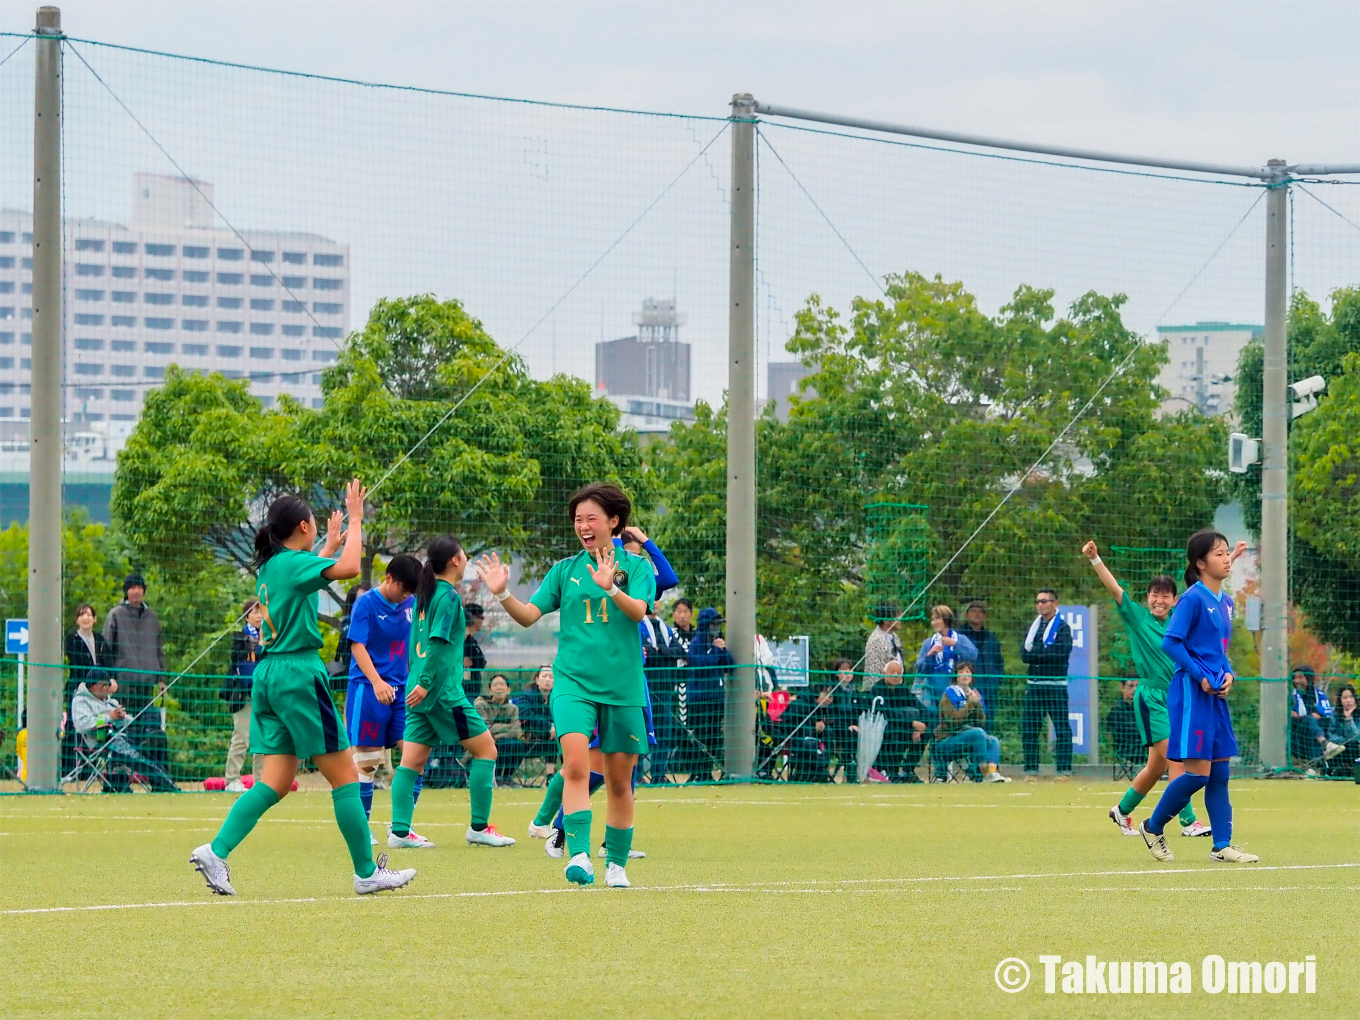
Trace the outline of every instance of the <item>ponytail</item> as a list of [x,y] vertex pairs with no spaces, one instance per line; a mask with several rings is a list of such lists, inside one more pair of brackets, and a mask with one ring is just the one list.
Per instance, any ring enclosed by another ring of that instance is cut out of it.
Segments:
[[1187,564],[1183,577],[1184,584],[1187,590],[1200,580],[1198,562],[1206,558],[1220,540],[1229,546],[1226,536],[1212,529],[1203,529],[1193,534],[1187,542],[1186,550]]
[[306,500],[294,493],[277,497],[271,504],[266,516],[266,523],[255,534],[252,567],[257,571],[273,556],[283,548],[283,544],[297,529],[300,524],[313,518],[313,512]]
[[424,613],[432,601],[436,586],[437,576],[445,571],[450,561],[456,558],[463,551],[460,542],[452,535],[443,535],[435,538],[429,543],[426,553],[426,559],[421,569],[419,580],[415,591],[417,613]]

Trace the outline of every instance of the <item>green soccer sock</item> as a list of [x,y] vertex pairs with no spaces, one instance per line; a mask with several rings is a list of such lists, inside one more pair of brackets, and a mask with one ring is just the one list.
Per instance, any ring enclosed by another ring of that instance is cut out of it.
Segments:
[[1134,787],[1130,786],[1121,799],[1118,805],[1118,809],[1120,813],[1127,816],[1145,799],[1146,795],[1138,792]]
[[1188,826],[1192,824],[1196,821],[1196,815],[1192,807],[1188,802],[1185,807],[1180,812],[1178,817],[1180,822],[1183,826]]
[[605,845],[607,862],[626,867],[631,849],[634,830],[631,826],[625,829],[616,828],[606,825],[605,836]]
[[369,878],[377,870],[372,858],[371,835],[363,810],[358,781],[332,789],[333,807],[337,823],[348,847],[354,866],[355,874],[362,878]]
[[474,759],[470,762],[468,784],[470,799],[471,827],[477,831],[485,829],[489,821],[494,791],[496,759]]
[[561,806],[563,793],[564,783],[560,770],[548,782],[545,791],[543,801],[534,820],[534,825],[543,826],[548,824],[553,820]]
[[277,793],[265,783],[257,781],[248,791],[238,798],[211,844],[212,852],[223,860],[250,833],[264,813],[278,803],[280,799]]
[[403,837],[409,834],[415,806],[414,793],[420,774],[404,766],[397,766],[390,788],[392,811],[392,833],[396,836]]
[[589,854],[592,822],[592,813],[589,809],[568,814],[564,817],[568,858],[573,857],[579,853]]

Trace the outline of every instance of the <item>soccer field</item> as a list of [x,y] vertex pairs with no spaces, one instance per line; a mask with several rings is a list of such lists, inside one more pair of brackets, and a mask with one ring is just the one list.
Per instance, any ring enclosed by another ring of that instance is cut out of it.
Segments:
[[[1349,783],[1234,782],[1238,842],[1262,857],[1260,866],[1213,865],[1207,839],[1172,838],[1176,862],[1159,866],[1136,839],[1121,837],[1104,814],[1122,788],[1109,783],[835,787],[764,786],[640,790],[636,845],[649,855],[629,866],[632,890],[570,889],[540,842],[523,836],[539,796],[532,790],[498,791],[493,820],[520,842],[504,852],[465,846],[466,791],[429,791],[420,798],[416,827],[439,843],[437,850],[394,852],[396,864],[420,868],[409,889],[366,899],[352,894],[348,860],[325,792],[296,793],[275,809],[231,858],[237,899],[212,898],[187,862],[191,848],[211,838],[231,799],[217,795],[0,798],[0,944],[6,948],[0,1010],[4,1016],[343,1017],[388,1016],[551,1017],[1131,1016],[1151,1010],[1176,1016],[1354,1016],[1360,970],[1353,942],[1360,907],[1356,788]],[[1192,993],[1166,996],[1065,994],[1044,992],[1043,954],[1081,961],[1187,961],[1194,976]],[[1317,961],[1315,994],[1211,995],[1201,987],[1201,960],[1213,953],[1234,961]],[[998,990],[996,965],[1010,956],[1027,962],[1032,980],[1019,994]],[[375,832],[387,814],[385,793],[375,802]]]

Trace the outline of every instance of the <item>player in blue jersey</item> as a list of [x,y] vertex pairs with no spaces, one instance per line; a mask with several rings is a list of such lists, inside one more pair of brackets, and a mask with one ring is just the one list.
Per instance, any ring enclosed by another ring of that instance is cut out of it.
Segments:
[[1163,836],[1164,827],[1202,788],[1212,830],[1213,848],[1209,857],[1217,862],[1254,863],[1260,859],[1232,844],[1232,810],[1228,792],[1231,759],[1238,749],[1226,699],[1235,680],[1227,651],[1232,632],[1233,597],[1222,590],[1235,558],[1224,535],[1209,529],[1194,533],[1187,544],[1186,588],[1166,629],[1162,648],[1177,666],[1166,698],[1171,729],[1166,758],[1181,762],[1185,771],[1168,785],[1151,816],[1138,829],[1155,859],[1168,862],[1174,858]]
[[[405,724],[405,690],[408,673],[407,649],[415,590],[419,581],[421,565],[415,557],[403,554],[393,557],[380,584],[361,595],[354,603],[348,632],[351,656],[345,712],[347,730],[359,776],[360,794],[366,817],[371,815],[375,773],[387,749],[400,748]],[[412,832],[403,846],[430,848],[435,844]]]

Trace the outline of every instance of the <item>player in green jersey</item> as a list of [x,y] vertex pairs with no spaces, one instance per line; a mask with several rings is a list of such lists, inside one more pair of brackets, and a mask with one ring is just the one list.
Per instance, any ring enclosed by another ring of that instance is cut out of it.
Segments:
[[[264,756],[261,781],[237,799],[215,839],[193,851],[190,861],[215,894],[235,895],[226,859],[231,851],[248,835],[263,814],[291,791],[301,758],[309,758],[331,786],[335,816],[353,860],[355,893],[365,894],[403,887],[415,877],[414,869],[387,870],[385,854],[373,861],[368,827],[360,797],[357,768],[345,732],[330,695],[328,678],[319,656],[322,640],[318,627],[319,592],[331,582],[358,576],[363,552],[362,525],[365,491],[356,478],[348,486],[344,497],[350,525],[342,536],[343,514],[337,510],[331,515],[321,556],[311,552],[317,537],[316,521],[308,502],[296,495],[280,496],[269,507],[266,524],[256,533],[254,565],[257,573],[257,597],[263,612],[260,643],[262,657],[252,678],[250,744],[252,753]],[[344,543],[338,560],[331,558]]]
[[[1166,703],[1166,694],[1176,666],[1161,649],[1166,627],[1177,600],[1177,587],[1173,578],[1162,574],[1148,583],[1145,608],[1130,597],[1103,562],[1094,541],[1088,541],[1082,550],[1115,603],[1128,635],[1139,682],[1134,697],[1135,719],[1140,738],[1147,748],[1147,761],[1119,802],[1108,813],[1123,835],[1138,836],[1130,816],[1165,773],[1173,780],[1184,770],[1180,762],[1168,760],[1166,756],[1170,727]],[[1212,829],[1198,819],[1188,803],[1179,816],[1183,836],[1210,836]]]
[[655,602],[655,579],[651,561],[613,546],[612,539],[626,528],[631,511],[630,499],[614,485],[592,484],[577,491],[569,502],[569,515],[583,551],[553,565],[529,603],[522,603],[508,591],[508,570],[493,553],[478,564],[484,581],[514,621],[527,628],[547,613],[560,611],[558,652],[553,665],[555,680],[549,705],[563,757],[563,807],[569,862],[564,872],[569,882],[592,885],[590,782],[590,736],[598,730],[607,794],[605,842],[607,887],[629,887],[626,868],[632,841],[634,805],[631,776],[638,757],[648,746],[644,707],[647,703],[638,625]]
[[464,836],[469,844],[496,847],[513,846],[515,839],[501,835],[490,821],[497,753],[495,742],[480,714],[469,701],[463,689],[463,645],[467,618],[455,585],[463,579],[468,559],[457,538],[448,534],[431,540],[420,576],[407,650],[410,667],[402,758],[391,785],[393,819],[389,847],[419,847],[423,841],[411,833],[415,786],[435,745],[460,743],[473,757],[469,765],[470,824]]

